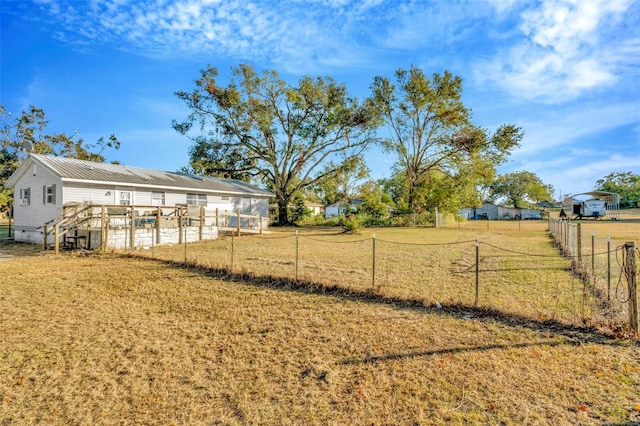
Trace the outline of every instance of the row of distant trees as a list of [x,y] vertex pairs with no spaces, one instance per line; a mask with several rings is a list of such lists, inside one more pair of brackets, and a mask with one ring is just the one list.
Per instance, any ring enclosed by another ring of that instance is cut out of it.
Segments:
[[[211,66],[203,70],[192,92],[175,92],[189,107],[189,114],[184,120],[172,122],[174,129],[192,140],[186,172],[239,179],[262,185],[274,193],[278,207],[278,223],[288,225],[299,218],[304,199],[329,204],[355,196],[365,200],[363,208],[373,215],[393,209],[397,213],[421,213],[435,209],[454,212],[463,206],[477,205],[484,200],[505,200],[513,206],[522,207],[541,201],[552,200],[553,188],[545,184],[533,173],[524,171],[498,176],[496,170],[520,144],[524,132],[514,125],[504,124],[492,133],[473,124],[470,110],[462,103],[462,79],[447,72],[427,76],[418,68],[400,69],[390,78],[380,76],[373,78],[370,96],[360,100],[350,96],[345,86],[328,77],[302,77],[295,85],[284,82],[274,70],[257,73],[249,64],[232,68],[230,80],[223,84],[218,81],[218,71]],[[76,134],[48,133],[44,111],[33,106],[13,117],[0,106],[2,121],[0,148],[0,184],[4,183],[25,155],[24,142],[28,142],[33,152],[104,162],[103,152],[108,148],[119,149],[120,143],[115,135],[88,144]],[[640,189],[639,177],[629,172],[609,175],[597,182],[599,188],[621,194],[621,205],[637,206]],[[373,145],[378,145],[395,161],[389,178],[372,181],[362,154]],[[0,193],[0,211],[10,205],[11,193],[4,188]]]

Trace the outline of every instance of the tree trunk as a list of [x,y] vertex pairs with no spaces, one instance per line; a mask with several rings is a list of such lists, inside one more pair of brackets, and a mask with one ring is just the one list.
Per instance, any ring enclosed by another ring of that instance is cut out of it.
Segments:
[[281,197],[278,197],[278,224],[282,226],[289,225],[288,206],[288,200]]

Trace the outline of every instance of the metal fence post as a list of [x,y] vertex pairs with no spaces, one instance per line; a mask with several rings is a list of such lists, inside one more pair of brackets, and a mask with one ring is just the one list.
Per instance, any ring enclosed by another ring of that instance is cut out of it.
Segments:
[[607,240],[607,301],[610,306],[610,302],[611,276],[611,239],[610,235],[608,235]]
[[476,238],[476,245],[475,243],[476,251],[476,259],[475,280],[475,297],[474,306],[477,307],[479,299],[479,240],[480,239]]
[[231,244],[232,242],[231,251],[231,273],[233,273],[234,267],[234,252],[235,246],[234,239],[234,235],[232,232],[231,237]]
[[184,229],[184,262],[187,263],[187,226],[185,226]]
[[373,234],[372,235],[372,290],[375,290],[376,267],[376,237],[375,233]]
[[295,281],[298,282],[298,277],[299,257],[299,232],[300,231],[296,230],[295,239]]
[[592,231],[591,246],[591,253],[592,251],[591,260],[591,268],[593,276],[593,283],[594,289],[595,291],[596,283],[596,279],[595,258],[595,230]]

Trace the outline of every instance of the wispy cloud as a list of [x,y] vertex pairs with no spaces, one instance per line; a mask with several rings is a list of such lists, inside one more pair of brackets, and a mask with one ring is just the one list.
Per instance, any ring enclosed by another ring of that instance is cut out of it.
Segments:
[[92,43],[97,49],[102,44],[108,43],[128,52],[156,58],[178,58],[216,54],[238,59],[282,64],[313,61],[319,63],[339,63],[347,57],[354,60],[354,52],[347,53],[348,47],[356,44],[357,34],[350,33],[351,23],[359,21],[372,9],[381,9],[381,1],[354,2],[350,1],[306,1],[280,2],[221,0],[186,0],[171,2],[160,0],[146,0],[131,2],[122,0],[92,1],[85,3],[70,2],[66,0],[38,0],[38,4],[54,17],[61,28],[57,35],[60,41],[85,48]]
[[538,6],[528,7],[520,13],[520,25],[521,37],[514,42],[511,47],[489,59],[477,62],[475,76],[480,83],[488,82],[504,87],[517,98],[533,100],[552,104],[570,101],[591,90],[615,84],[628,66],[637,67],[640,54],[640,33],[637,28],[640,12],[633,4],[633,0],[592,0],[588,1],[568,0],[545,0]]
[[[594,135],[624,126],[633,125],[640,120],[640,114],[638,110],[638,103],[634,101],[611,104],[598,104],[573,106],[563,109],[555,110],[548,112],[538,112],[538,119],[532,119],[524,118],[518,122],[526,131],[525,143],[513,156],[525,157],[545,151],[571,146],[577,140],[585,136]],[[604,145],[597,148],[602,149],[614,145],[613,140]]]

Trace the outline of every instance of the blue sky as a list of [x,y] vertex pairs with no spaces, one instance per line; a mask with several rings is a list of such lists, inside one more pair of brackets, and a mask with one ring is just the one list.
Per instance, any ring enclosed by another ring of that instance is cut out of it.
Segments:
[[[463,100],[473,111],[473,123],[491,130],[506,122],[522,127],[526,135],[521,146],[498,171],[502,173],[529,170],[554,187],[557,195],[593,190],[596,180],[612,172],[631,171],[640,175],[640,0],[541,0],[537,1],[483,0],[456,1],[328,0],[253,1],[247,0],[99,0],[4,0],[0,3],[1,35],[0,102],[14,115],[31,105],[44,109],[50,122],[48,132],[77,132],[88,143],[115,133],[122,143],[121,150],[106,152],[107,159],[129,165],[173,171],[187,164],[190,141],[170,128],[172,119],[182,120],[188,112],[173,92],[192,89],[201,69],[210,64],[220,69],[220,81],[226,81],[231,67],[246,62],[260,69],[276,69],[285,80],[294,83],[303,75],[334,77],[359,99],[367,96],[374,75],[391,76],[397,68],[422,67],[427,74],[448,70],[464,78]],[[366,157],[373,178],[387,177],[395,159],[373,148]]]

